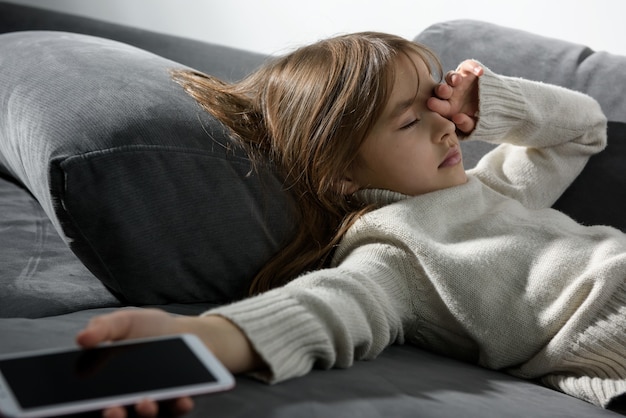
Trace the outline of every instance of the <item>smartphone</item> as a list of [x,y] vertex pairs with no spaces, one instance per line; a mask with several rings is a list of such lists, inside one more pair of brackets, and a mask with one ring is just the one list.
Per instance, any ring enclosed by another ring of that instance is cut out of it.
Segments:
[[108,407],[133,404],[144,399],[161,400],[227,390],[234,387],[235,379],[196,336],[187,334],[173,336],[132,340],[107,344],[88,349],[72,348],[41,351],[0,356],[0,415],[8,417],[30,418],[56,416],[101,409]]

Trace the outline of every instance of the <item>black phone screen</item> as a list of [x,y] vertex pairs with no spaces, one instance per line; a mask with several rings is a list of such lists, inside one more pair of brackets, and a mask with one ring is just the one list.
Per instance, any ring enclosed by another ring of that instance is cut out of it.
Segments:
[[215,377],[201,363],[181,339],[170,339],[125,345],[105,346],[84,350],[46,354],[30,357],[0,360],[0,370],[22,408],[33,408],[65,403],[175,387],[206,383],[216,381]]

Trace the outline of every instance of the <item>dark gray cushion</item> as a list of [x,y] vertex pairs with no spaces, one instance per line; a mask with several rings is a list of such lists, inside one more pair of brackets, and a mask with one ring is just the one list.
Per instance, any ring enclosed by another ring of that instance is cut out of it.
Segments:
[[614,122],[608,122],[608,145],[604,151],[592,157],[583,171],[555,204],[554,207],[566,213],[579,222],[586,225],[594,225],[603,224],[612,226],[626,232],[626,196],[623,191],[626,190],[626,123]]
[[[614,226],[626,232],[626,195],[621,191],[626,190],[626,101],[623,96],[626,85],[626,57],[592,50],[586,46],[484,22],[468,20],[461,20],[441,23],[431,26],[414,39],[431,47],[441,58],[445,71],[454,69],[463,59],[477,59],[497,73],[555,84],[588,94],[598,101],[609,120],[607,149],[592,157],[582,173],[554,206],[585,225],[602,224]],[[479,142],[462,143],[466,167],[472,167],[481,156],[493,146]]]
[[86,266],[123,301],[138,304],[207,302],[224,303],[243,296],[253,275],[290,233],[293,222],[288,215],[288,202],[276,177],[266,168],[258,175],[249,175],[251,167],[243,152],[232,149],[222,126],[203,112],[179,86],[171,81],[168,70],[181,65],[136,48],[114,41],[62,32],[17,32],[0,35],[0,168],[19,180],[38,200],[60,234]]

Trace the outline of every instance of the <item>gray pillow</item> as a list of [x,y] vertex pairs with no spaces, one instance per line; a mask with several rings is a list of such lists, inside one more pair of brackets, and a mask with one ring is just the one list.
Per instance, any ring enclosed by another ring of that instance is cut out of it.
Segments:
[[20,181],[38,200],[61,236],[83,263],[122,301],[137,304],[189,303],[196,302],[224,303],[243,297],[253,275],[290,235],[293,224],[289,201],[283,192],[280,183],[268,166],[250,175],[250,163],[243,152],[233,147],[220,123],[209,116],[169,77],[168,70],[181,65],[139,49],[110,40],[61,32],[16,32],[0,36],[0,170]]

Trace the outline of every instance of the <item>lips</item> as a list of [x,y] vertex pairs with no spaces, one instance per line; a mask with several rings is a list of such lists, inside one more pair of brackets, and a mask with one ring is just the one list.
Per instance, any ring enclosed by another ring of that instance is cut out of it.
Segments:
[[447,153],[442,163],[437,168],[442,168],[454,166],[461,162],[462,158],[462,154],[457,146],[453,146],[455,147],[450,148]]

